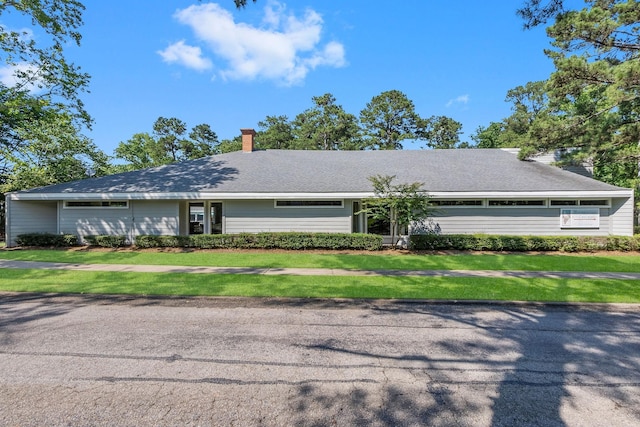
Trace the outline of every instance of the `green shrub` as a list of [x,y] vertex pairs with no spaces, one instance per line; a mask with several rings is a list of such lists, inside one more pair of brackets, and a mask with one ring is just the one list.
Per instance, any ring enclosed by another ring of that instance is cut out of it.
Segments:
[[108,248],[116,248],[120,247],[127,246],[127,240],[126,236],[120,235],[92,235],[90,236],[85,236],[84,238],[90,245],[94,246],[98,246]]
[[261,233],[243,233],[231,235],[227,234],[209,235],[173,236],[160,236],[146,235],[136,236],[135,245],[140,248],[167,247],[183,247],[205,249],[216,249],[220,248],[233,249],[283,249],[294,250],[317,249],[328,249],[339,250],[343,249],[375,251],[382,249],[382,236],[367,234],[315,233],[293,232],[265,232]]
[[76,235],[66,234],[38,233],[27,233],[25,234],[21,234],[16,237],[16,244],[20,246],[54,247],[63,247],[78,246],[78,238]]
[[443,250],[508,251],[520,252],[525,251],[552,251],[575,252],[585,252],[602,250],[617,251],[631,251],[640,249],[640,237],[614,236],[519,236],[497,235],[474,235],[458,234],[454,235],[432,234],[425,235],[412,235],[408,247],[413,250]]

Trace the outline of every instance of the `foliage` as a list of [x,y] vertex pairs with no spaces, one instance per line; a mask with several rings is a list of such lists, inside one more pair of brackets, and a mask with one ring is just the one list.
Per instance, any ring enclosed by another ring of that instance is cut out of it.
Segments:
[[167,236],[148,235],[136,236],[135,245],[140,248],[167,247],[175,247],[209,249],[225,248],[230,249],[289,249],[293,250],[316,249],[331,249],[378,250],[382,248],[382,236],[362,234],[318,233],[290,232],[265,232],[261,233],[243,233],[235,235],[227,235],[223,234],[215,235]]
[[[234,2],[237,8],[241,8],[245,7],[249,0],[234,0]],[[253,0],[254,4],[257,0]]]
[[295,138],[293,130],[293,126],[286,115],[281,115],[279,116],[268,116],[263,120],[258,123],[260,129],[257,133],[256,138],[257,144],[257,148],[262,149],[295,149]]
[[86,124],[90,124],[90,118],[78,96],[88,85],[89,76],[73,64],[68,62],[64,56],[64,48],[68,41],[80,46],[81,36],[77,29],[83,24],[82,17],[84,7],[79,0],[14,0],[0,2],[0,16],[6,13],[17,13],[30,18],[33,28],[43,31],[50,39],[47,45],[47,37],[42,37],[28,29],[11,29],[0,25],[0,57],[5,65],[13,68],[16,84],[11,87],[0,85],[2,92],[11,99],[31,96],[35,100],[43,100],[55,107],[66,111]]
[[78,245],[78,239],[76,235],[62,234],[61,235],[48,233],[26,233],[16,236],[16,244],[19,246],[48,247],[69,247]]
[[127,170],[133,170],[164,165],[177,162],[199,158],[220,153],[220,145],[217,135],[208,124],[200,124],[193,127],[190,133],[186,137],[187,126],[181,119],[160,117],[153,123],[153,135],[146,133],[138,133],[133,135],[131,139],[119,143],[114,152],[116,158],[127,162],[120,169]]
[[415,107],[412,101],[403,93],[397,90],[390,90],[373,97],[360,114],[360,119],[367,148],[374,149],[391,150],[402,149],[402,141],[409,139],[417,139],[421,118],[415,111]]
[[503,148],[521,147],[529,143],[529,133],[534,122],[547,105],[546,81],[535,81],[515,88],[508,91],[505,101],[512,104],[511,110],[513,114],[499,122],[492,122],[486,127],[479,127],[471,137],[476,143],[477,148]]
[[546,29],[554,48],[545,52],[553,61],[556,69],[546,84],[546,91],[549,101],[545,109],[539,113],[529,132],[529,140],[520,153],[524,157],[558,148],[577,148],[569,153],[568,161],[592,160],[594,164],[595,175],[613,184],[626,185],[637,182],[640,134],[640,97],[637,92],[640,79],[640,3],[636,1],[618,0],[586,0],[583,9],[568,9],[569,2],[530,0],[520,12],[529,27],[541,24],[553,19],[553,24]]
[[330,92],[321,96],[311,97],[315,106],[297,115],[292,124],[292,132],[295,137],[296,148],[311,150],[348,150],[361,149],[360,134],[357,118],[353,115],[345,112],[342,106],[338,105],[334,96]]
[[618,251],[635,251],[640,250],[640,237],[618,236],[607,236],[603,237],[591,236],[518,236],[496,235],[440,234],[411,235],[410,246],[411,250],[440,250],[505,251],[513,252],[536,251],[586,252],[599,250]]
[[108,248],[116,248],[123,247],[127,245],[127,237],[122,235],[94,235],[92,236],[85,236],[84,239],[92,246],[96,246]]
[[423,136],[427,141],[426,146],[430,148],[441,149],[466,148],[468,144],[460,144],[460,135],[462,132],[462,124],[449,117],[443,116],[434,116],[427,121],[427,125]]
[[101,151],[87,138],[79,134],[70,117],[62,113],[45,110],[37,120],[33,121],[31,127],[15,129],[22,140],[29,142],[3,153],[7,162],[6,169],[6,177],[4,183],[0,185],[0,190],[4,192],[13,191],[70,181],[83,179],[93,176],[101,176],[107,174],[109,169],[109,158]]
[[393,182],[396,176],[387,176],[375,175],[369,178],[373,186],[374,197],[363,200],[364,209],[360,212],[375,220],[389,221],[391,226],[391,235],[393,248],[396,244],[400,228],[407,227],[413,222],[421,222],[427,219],[432,213],[434,209],[430,205],[430,199],[428,195],[422,188],[423,184],[418,182],[412,183],[401,183],[397,184]]
[[0,82],[0,165],[3,169],[0,173],[6,177],[7,169],[11,168],[11,162],[6,155],[17,149],[23,148],[32,141],[25,139],[25,134],[34,133],[42,123],[71,119],[75,126],[91,124],[91,118],[85,110],[79,95],[87,88],[89,76],[73,64],[68,62],[64,56],[64,47],[69,41],[79,45],[81,37],[77,30],[82,24],[82,13],[84,6],[77,0],[22,0],[0,2],[0,16],[10,13],[16,13],[30,18],[34,29],[43,31],[49,38],[36,34],[30,29],[13,29],[0,25],[0,60],[3,65],[13,72],[14,83],[10,85]]

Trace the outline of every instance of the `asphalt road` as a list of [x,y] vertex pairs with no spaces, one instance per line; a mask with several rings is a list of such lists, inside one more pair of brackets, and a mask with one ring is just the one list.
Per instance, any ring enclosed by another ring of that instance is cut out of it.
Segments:
[[640,424],[640,312],[631,307],[601,311],[593,308],[328,301],[225,299],[162,299],[90,297],[52,297],[0,294],[0,426],[108,425],[199,426],[219,425],[318,426],[411,426],[422,425],[445,426],[628,426]]

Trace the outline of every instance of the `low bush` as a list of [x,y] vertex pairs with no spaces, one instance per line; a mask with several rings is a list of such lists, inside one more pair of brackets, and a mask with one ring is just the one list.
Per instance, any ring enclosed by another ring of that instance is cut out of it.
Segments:
[[179,247],[205,249],[280,249],[303,250],[307,249],[358,250],[376,251],[382,249],[382,236],[367,234],[315,233],[291,232],[264,232],[262,233],[221,234],[215,235],[167,236],[144,235],[135,237],[135,245],[140,248],[169,247]]
[[533,251],[590,252],[599,250],[618,251],[635,251],[640,250],[640,236],[518,236],[496,235],[465,235],[429,234],[425,235],[412,235],[408,247],[413,250],[460,250],[483,251],[512,251],[516,252]]
[[85,236],[84,238],[90,245],[108,248],[117,248],[127,246],[127,240],[126,236],[120,235],[94,235],[90,236]]
[[19,246],[28,246],[51,247],[63,247],[78,246],[78,239],[76,235],[66,234],[38,233],[27,233],[25,234],[21,234],[16,237],[16,244]]

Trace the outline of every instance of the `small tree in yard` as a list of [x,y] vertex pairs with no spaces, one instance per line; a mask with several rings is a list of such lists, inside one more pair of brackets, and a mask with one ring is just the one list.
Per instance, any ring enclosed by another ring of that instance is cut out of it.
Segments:
[[388,176],[376,175],[368,178],[373,185],[374,197],[364,200],[364,208],[361,212],[376,220],[386,220],[390,221],[392,244],[395,248],[399,238],[399,231],[403,226],[408,226],[413,222],[420,222],[426,220],[434,212],[434,208],[430,205],[430,197],[422,188],[423,184],[418,182],[407,184],[401,183],[397,184],[393,182],[396,176]]

